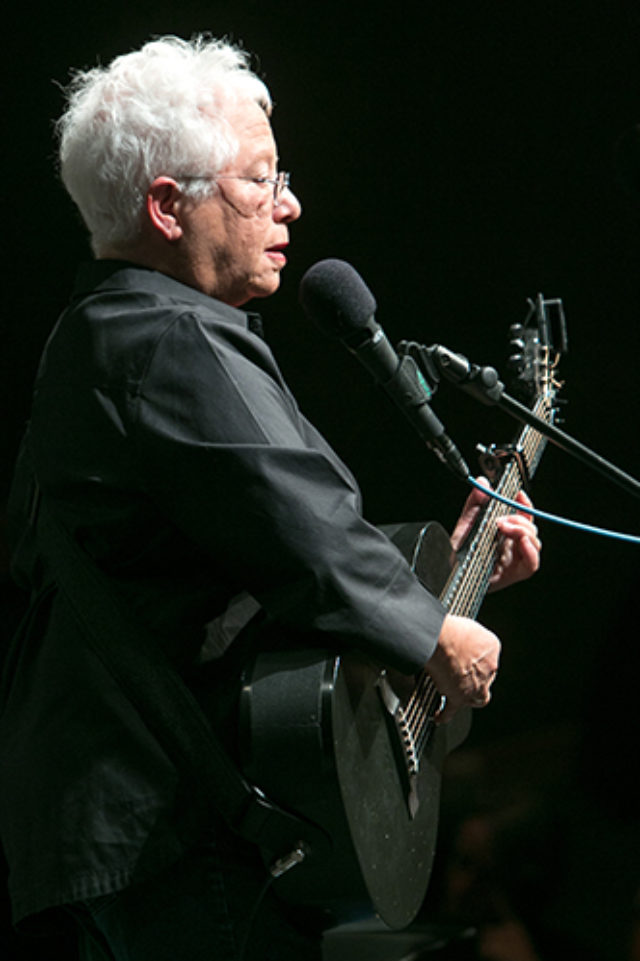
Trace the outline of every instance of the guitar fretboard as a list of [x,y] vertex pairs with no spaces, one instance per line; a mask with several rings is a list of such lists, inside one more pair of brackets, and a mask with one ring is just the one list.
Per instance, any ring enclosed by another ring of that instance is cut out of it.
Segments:
[[[477,530],[462,559],[454,569],[439,598],[449,612],[475,619],[487,592],[492,571],[500,549],[500,537],[495,523],[497,518],[513,512],[513,508],[493,498],[486,507]],[[515,446],[516,455],[509,460],[496,487],[496,493],[512,501],[525,482],[521,464],[525,467],[529,478],[533,477],[541,458],[547,442],[546,438],[532,427],[526,425]],[[553,404],[547,396],[539,398],[532,411],[540,418],[550,422],[553,416]]]
[[[475,619],[489,587],[491,575],[500,550],[500,535],[496,525],[497,518],[514,512],[514,508],[492,498],[484,510],[477,528],[462,558],[454,568],[439,597],[448,612]],[[441,704],[441,697],[429,673],[425,669],[416,678],[415,687],[403,711],[403,719],[407,737],[411,742],[411,750],[416,768],[433,726],[433,717]],[[547,440],[544,435],[527,425],[521,433],[514,447],[515,455],[509,459],[497,484],[496,493],[512,501],[523,486],[523,464],[529,477],[533,477],[545,448]],[[532,410],[540,418],[550,423],[554,415],[553,397],[546,394],[538,398]]]

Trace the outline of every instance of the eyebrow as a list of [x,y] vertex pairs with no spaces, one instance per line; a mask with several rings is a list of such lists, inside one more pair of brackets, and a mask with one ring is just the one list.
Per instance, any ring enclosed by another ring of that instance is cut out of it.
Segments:
[[275,153],[268,149],[265,149],[256,155],[254,159],[258,160],[267,159],[272,160],[270,159],[274,158],[276,163],[280,162],[279,161],[279,157],[276,151]]
[[265,162],[269,167],[273,161],[276,171],[278,170],[279,160],[278,156],[274,156],[270,151],[266,151],[260,153],[255,156],[248,162],[248,166],[251,167]]

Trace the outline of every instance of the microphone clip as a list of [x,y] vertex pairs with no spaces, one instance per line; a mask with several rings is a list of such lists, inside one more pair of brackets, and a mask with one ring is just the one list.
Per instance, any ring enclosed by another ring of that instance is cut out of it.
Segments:
[[489,405],[498,404],[505,390],[504,385],[499,379],[497,371],[493,367],[474,365],[463,355],[456,353],[441,345],[426,346],[415,342],[403,341],[398,345],[398,355],[412,357],[433,393],[437,390],[442,375],[484,404]]

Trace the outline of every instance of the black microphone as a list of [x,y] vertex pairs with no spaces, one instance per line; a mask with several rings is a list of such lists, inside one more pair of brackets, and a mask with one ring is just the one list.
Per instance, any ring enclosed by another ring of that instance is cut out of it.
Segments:
[[412,357],[407,355],[400,358],[375,319],[376,303],[372,294],[360,276],[350,264],[336,259],[327,259],[317,263],[307,270],[300,283],[299,298],[305,313],[326,334],[339,338],[367,369],[400,408],[424,441],[455,474],[466,481],[469,476],[469,469],[457,448],[446,434],[443,426],[428,404],[432,392]]

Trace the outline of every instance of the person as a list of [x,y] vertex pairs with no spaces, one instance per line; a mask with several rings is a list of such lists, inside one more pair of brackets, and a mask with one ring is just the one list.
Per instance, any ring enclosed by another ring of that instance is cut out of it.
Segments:
[[[25,931],[68,913],[116,961],[319,957],[323,917],[288,908],[269,891],[252,918],[265,873],[255,846],[230,830],[169,756],[86,639],[83,624],[60,583],[60,561],[41,544],[41,503],[103,575],[134,622],[192,688],[214,673],[222,636],[233,651],[245,603],[292,636],[313,637],[340,651],[356,651],[409,675],[426,667],[447,703],[437,719],[444,724],[463,706],[485,706],[498,668],[500,643],[493,633],[472,620],[447,614],[383,533],[363,519],[356,482],[323,437],[303,418],[246,303],[276,293],[285,264],[290,228],[302,212],[286,173],[279,171],[270,94],[241,49],[205,35],[187,41],[167,36],[73,78],[59,126],[61,176],[89,231],[94,259],[81,267],[71,299],[45,347],[34,390],[28,445],[19,458],[12,494],[14,570],[33,598],[8,665],[0,747],[4,779],[0,808],[0,832],[10,870],[9,882],[14,922]],[[533,521],[518,512],[499,521],[504,547],[492,578],[495,590],[527,577],[538,567],[540,544]],[[471,493],[453,535],[462,543],[486,495]],[[237,718],[225,708],[219,721],[224,735],[234,735]]]

